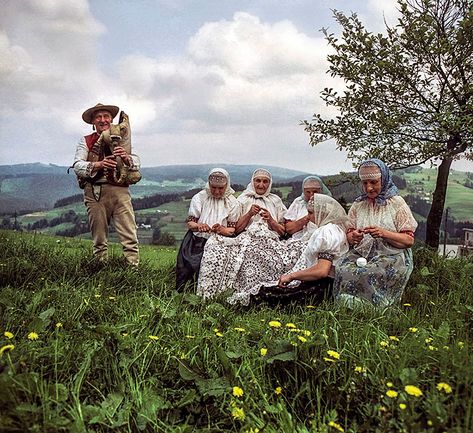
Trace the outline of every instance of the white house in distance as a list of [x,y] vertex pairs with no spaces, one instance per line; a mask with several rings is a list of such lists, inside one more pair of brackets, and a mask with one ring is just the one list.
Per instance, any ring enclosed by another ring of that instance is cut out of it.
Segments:
[[473,254],[473,229],[465,228],[464,229],[464,240],[463,245],[460,245],[458,249],[458,256],[460,257],[464,257],[468,255]]

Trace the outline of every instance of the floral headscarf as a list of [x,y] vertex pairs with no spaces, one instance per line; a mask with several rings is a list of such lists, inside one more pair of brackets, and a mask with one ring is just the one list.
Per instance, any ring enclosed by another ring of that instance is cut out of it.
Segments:
[[332,197],[332,193],[330,191],[324,183],[321,178],[315,175],[310,175],[306,177],[305,177],[303,181],[302,182],[302,193],[300,197],[305,201],[304,194],[303,190],[304,190],[306,184],[311,182],[312,181],[316,181],[319,185],[321,189],[320,195],[321,194],[327,195],[331,197]]
[[[381,173],[381,190],[379,194],[375,199],[375,203],[382,206],[386,205],[386,201],[390,198],[399,194],[398,188],[397,188],[392,179],[392,176],[390,171],[386,164],[382,161],[376,158],[372,158],[362,162],[359,167],[358,172],[359,172],[361,167],[365,165],[376,165],[379,169]],[[367,199],[368,197],[365,192],[355,199],[355,201],[362,201]]]
[[217,180],[218,179],[226,179],[226,188],[224,194],[224,199],[235,192],[231,187],[230,182],[230,175],[225,169],[221,168],[213,168],[209,173],[208,180],[205,186],[205,189],[210,197],[212,196],[210,189],[210,183],[213,179]]

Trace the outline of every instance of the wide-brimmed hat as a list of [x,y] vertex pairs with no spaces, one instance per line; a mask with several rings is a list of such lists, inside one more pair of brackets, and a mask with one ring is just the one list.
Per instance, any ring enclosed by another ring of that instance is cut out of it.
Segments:
[[95,105],[95,106],[88,109],[82,114],[82,118],[86,123],[91,124],[93,123],[93,116],[95,112],[100,111],[107,111],[111,113],[112,119],[117,115],[119,111],[119,107],[112,105],[106,105],[99,103]]

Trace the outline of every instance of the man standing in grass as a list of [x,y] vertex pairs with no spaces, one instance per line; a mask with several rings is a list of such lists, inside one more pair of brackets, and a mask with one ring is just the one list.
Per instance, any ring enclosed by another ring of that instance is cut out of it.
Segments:
[[79,185],[84,188],[84,202],[86,206],[94,246],[93,251],[96,258],[100,261],[105,261],[108,257],[108,235],[110,222],[112,219],[121,243],[126,261],[130,264],[136,266],[139,261],[139,253],[136,223],[128,185],[115,183],[109,174],[118,167],[116,157],[121,157],[123,163],[129,166],[131,170],[140,170],[140,161],[138,155],[128,154],[122,146],[115,147],[112,154],[107,156],[102,146],[97,142],[102,132],[109,130],[113,119],[117,115],[119,108],[113,105],[104,105],[100,103],[82,113],[82,119],[87,123],[93,125],[94,132],[81,138],[77,146],[73,166],[79,181]]

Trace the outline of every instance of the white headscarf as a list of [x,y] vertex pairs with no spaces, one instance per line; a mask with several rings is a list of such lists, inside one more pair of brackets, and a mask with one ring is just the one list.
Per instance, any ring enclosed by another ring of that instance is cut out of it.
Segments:
[[197,218],[199,223],[207,224],[211,227],[216,223],[226,225],[227,219],[232,209],[237,203],[236,199],[233,195],[234,191],[230,185],[230,176],[228,172],[221,168],[214,168],[209,172],[209,177],[215,174],[223,174],[227,180],[226,189],[222,198],[217,198],[213,197],[210,191],[209,181],[203,190],[198,193],[192,198],[189,209],[189,215]]
[[[280,197],[275,194],[271,193],[272,179],[271,173],[264,169],[256,169],[253,173],[251,181],[246,188],[238,198],[241,205],[241,215],[248,212],[252,205],[256,204],[269,211],[271,215],[277,222],[284,222],[284,215],[287,210]],[[264,194],[258,194],[255,190],[253,182],[256,177],[263,177],[261,176],[267,177],[270,181],[269,185]]]

